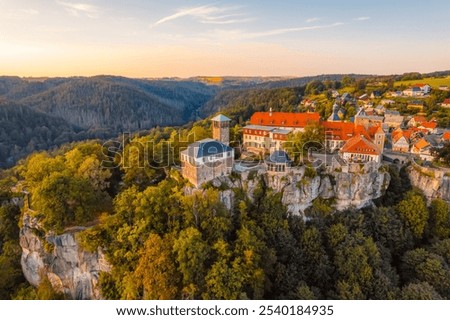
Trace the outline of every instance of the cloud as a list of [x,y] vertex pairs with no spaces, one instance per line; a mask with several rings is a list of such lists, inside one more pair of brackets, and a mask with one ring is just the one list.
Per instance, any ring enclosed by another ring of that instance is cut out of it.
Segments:
[[31,9],[24,9],[13,11],[4,10],[0,12],[0,18],[2,19],[21,20],[25,20],[32,17],[39,15],[41,13],[37,10],[33,9],[29,8]]
[[358,17],[353,19],[353,20],[358,21],[365,21],[370,19],[370,17],[366,16],[361,16],[363,17]]
[[150,26],[153,27],[181,18],[185,17],[189,17],[193,18],[198,22],[206,24],[230,24],[246,22],[253,20],[252,18],[246,17],[241,13],[235,12],[242,7],[221,7],[209,5],[195,7],[180,9],[175,12],[175,13],[160,19]]
[[88,17],[94,19],[99,17],[100,11],[98,7],[87,3],[70,3],[61,1],[57,1],[58,4],[64,7],[66,11],[70,13],[72,15],[77,17],[81,15],[87,16]]
[[310,23],[319,21],[321,19],[317,17],[311,17],[313,18],[309,18],[305,20],[306,23]]
[[275,29],[252,33],[242,34],[241,37],[245,39],[257,38],[271,36],[279,35],[288,33],[299,32],[322,29],[338,27],[342,25],[344,25],[345,24],[341,22],[337,22],[332,24],[326,25],[319,25],[300,27]]

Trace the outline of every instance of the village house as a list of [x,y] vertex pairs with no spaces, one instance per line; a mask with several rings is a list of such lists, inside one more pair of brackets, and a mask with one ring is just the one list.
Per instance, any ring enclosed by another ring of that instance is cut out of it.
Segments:
[[431,154],[431,146],[429,142],[424,138],[420,138],[416,143],[414,143],[411,149],[411,153],[417,154],[420,158],[424,160],[428,160],[432,159]]
[[367,115],[366,111],[362,108],[361,107],[355,117],[355,124],[356,126],[360,125],[365,127],[366,129],[372,127],[376,126],[377,127],[382,125],[384,118],[381,116]]
[[424,107],[424,105],[423,101],[417,100],[412,100],[414,101],[410,101],[407,105],[407,108],[411,110],[412,109],[418,111],[422,111]]
[[373,141],[378,147],[381,152],[384,148],[385,138],[385,134],[381,126],[373,127],[367,129],[363,126],[348,122],[329,122],[327,121],[322,123],[325,133],[325,146],[328,151],[332,152],[340,150],[346,143],[349,140],[355,136],[364,136],[368,140]]
[[411,87],[406,89],[402,92],[404,96],[415,97],[419,96],[423,96],[424,94],[420,87]]
[[397,112],[393,112],[388,110],[387,111],[384,115],[384,123],[390,128],[399,128],[403,125],[404,119],[404,117]]
[[444,132],[441,138],[441,140],[443,143],[447,143],[450,142],[450,131],[445,131],[447,132]]
[[429,134],[434,133],[436,133],[437,125],[436,121],[423,121],[425,122],[421,122],[418,126],[419,129],[423,129],[427,131]]
[[362,135],[357,135],[347,141],[344,145],[340,151],[340,153],[343,159],[349,162],[369,162],[367,161],[381,162],[382,152],[379,147]]
[[450,98],[445,99],[441,104],[441,107],[448,108],[450,108]]
[[418,84],[414,84],[413,87],[417,87],[420,88],[420,89],[424,95],[426,95],[430,93],[432,88],[431,86],[427,84],[420,83]]
[[410,144],[408,134],[403,131],[403,130],[399,128],[395,130],[394,130],[391,135],[392,139],[392,150],[398,152],[409,152]]
[[382,93],[379,91],[373,91],[370,96],[371,99],[378,99],[382,97]]
[[417,127],[423,122],[427,122],[427,121],[426,117],[422,116],[414,116],[408,121],[407,125],[410,127]]
[[217,177],[230,175],[234,164],[234,149],[229,146],[229,131],[230,119],[223,115],[219,115],[212,119],[213,133],[213,139],[208,138],[193,143],[188,146],[186,150],[181,151],[180,155],[182,176],[192,183],[197,188],[203,184]]

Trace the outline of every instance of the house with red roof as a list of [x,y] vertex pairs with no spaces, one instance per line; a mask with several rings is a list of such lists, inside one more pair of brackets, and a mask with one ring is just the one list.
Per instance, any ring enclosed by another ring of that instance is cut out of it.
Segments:
[[398,152],[409,152],[410,142],[409,143],[409,138],[411,134],[410,132],[405,132],[401,129],[399,128],[395,130],[394,130],[391,135],[392,139],[392,150]]
[[267,126],[277,127],[284,128],[291,128],[295,131],[303,131],[306,125],[311,122],[316,122],[317,124],[320,120],[320,116],[319,113],[313,112],[300,113],[280,112],[274,112],[271,111],[267,112],[255,112],[250,119],[250,125]]
[[435,121],[427,121],[420,123],[421,124],[417,127],[420,129],[423,129],[427,131],[429,133],[434,133],[436,132],[437,124]]
[[408,122],[408,126],[411,127],[415,127],[419,126],[422,122],[426,122],[427,121],[426,117],[422,116],[413,116]]
[[431,91],[432,87],[430,85],[422,83],[416,83],[418,84],[414,84],[413,87],[417,87],[421,89],[420,90],[424,93],[422,94],[429,94]]
[[441,104],[442,107],[446,108],[450,108],[450,98],[448,98],[444,100]]
[[276,112],[268,111],[270,112],[255,112],[250,119],[250,124],[243,128],[243,146],[249,151],[257,153],[263,153],[272,152],[276,150],[281,150],[284,142],[286,142],[289,134],[298,131],[303,131],[307,124],[313,122],[318,123],[320,120],[320,114],[313,112],[300,113]]
[[431,155],[431,144],[425,139],[423,138],[419,140],[412,146],[411,151],[411,153],[418,154],[421,159],[426,160],[432,160],[433,158]]
[[381,162],[382,152],[378,146],[371,141],[367,139],[364,135],[356,135],[348,140],[341,149],[340,153],[343,159],[349,162],[369,162],[367,161]]

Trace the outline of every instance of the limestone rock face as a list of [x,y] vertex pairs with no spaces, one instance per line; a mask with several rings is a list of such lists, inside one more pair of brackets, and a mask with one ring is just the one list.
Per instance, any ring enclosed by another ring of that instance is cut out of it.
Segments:
[[45,239],[38,234],[42,232],[36,220],[25,214],[23,221],[23,226],[20,232],[20,244],[22,248],[22,254],[21,261],[23,272],[27,280],[34,286],[39,286],[43,276],[47,276],[55,290],[62,292],[72,299],[101,299],[101,295],[98,287],[98,278],[100,271],[108,272],[111,268],[100,249],[99,251],[92,253],[84,251],[78,244],[75,236],[77,232],[58,235],[47,235]]
[[[383,170],[368,165],[363,167],[357,165],[345,172],[338,172],[336,171],[318,174],[313,177],[309,177],[305,176],[305,168],[297,168],[285,174],[269,174],[263,170],[255,172],[242,172],[240,179],[231,179],[228,177],[221,177],[216,179],[213,184],[218,186],[224,184],[228,185],[231,188],[242,188],[252,200],[254,191],[258,185],[260,176],[263,178],[267,186],[278,192],[282,193],[282,203],[287,206],[289,212],[296,214],[302,214],[305,209],[309,207],[316,198],[333,199],[335,204],[335,209],[342,210],[349,208],[354,208],[358,209],[372,204],[372,200],[381,197],[388,186],[390,181],[390,175]],[[232,193],[221,191],[221,199],[229,209],[233,202]],[[448,187],[450,191],[450,181]]]
[[429,201],[431,199],[440,198],[450,203],[450,177],[445,172],[440,170],[420,167],[416,165],[411,165],[407,170],[410,180],[412,185],[422,190]]

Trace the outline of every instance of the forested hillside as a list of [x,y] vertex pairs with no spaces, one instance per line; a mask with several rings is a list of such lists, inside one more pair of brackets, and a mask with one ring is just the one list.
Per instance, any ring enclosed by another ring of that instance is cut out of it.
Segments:
[[180,125],[196,119],[197,110],[210,99],[217,89],[195,81],[144,80],[105,76],[87,78],[69,78],[27,79],[15,77],[0,77],[0,167],[10,166],[19,159],[34,151],[50,149],[63,143],[93,138],[105,138],[114,137],[123,132],[134,132],[150,129],[157,126]]
[[[139,168],[135,152],[125,152],[132,167],[121,166],[117,157],[109,159],[99,143],[87,142],[49,154],[36,154],[3,177],[0,216],[0,296],[4,298],[60,298],[45,279],[37,289],[26,285],[20,272],[17,224],[20,220],[20,211],[11,201],[13,196],[7,187],[16,180],[31,193],[30,198],[33,211],[28,213],[39,219],[43,229],[35,232],[45,242],[44,234],[50,232],[62,233],[75,225],[92,226],[76,236],[85,250],[94,251],[100,246],[113,266],[111,272],[101,273],[99,279],[103,296],[109,299],[448,299],[450,295],[450,221],[448,203],[438,199],[428,204],[420,190],[412,189],[405,170],[398,171],[395,166],[387,168],[391,176],[391,182],[385,196],[377,201],[377,206],[360,210],[335,211],[326,200],[318,199],[305,213],[309,219],[289,214],[281,199],[282,195],[269,188],[262,177],[252,176],[257,186],[251,198],[243,189],[232,189],[235,195],[232,208],[227,208],[221,201],[220,192],[227,188],[209,186],[204,190],[185,193],[186,182],[177,171],[147,166]],[[137,145],[154,138],[161,143],[175,138],[174,129],[156,130],[150,136],[136,137],[125,148]],[[109,166],[100,165],[105,159]],[[240,179],[239,175],[233,175],[232,179]],[[191,129],[201,132],[200,128]]]

